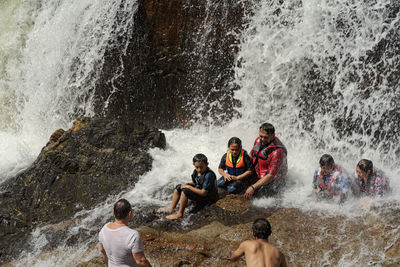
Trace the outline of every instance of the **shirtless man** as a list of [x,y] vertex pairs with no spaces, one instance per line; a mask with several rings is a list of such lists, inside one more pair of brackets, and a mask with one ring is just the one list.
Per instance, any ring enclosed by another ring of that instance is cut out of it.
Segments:
[[246,265],[248,267],[285,267],[287,266],[285,257],[279,250],[268,242],[268,238],[271,233],[271,225],[266,219],[260,218],[254,221],[252,228],[254,236],[256,240],[247,240],[241,243],[238,249],[231,255],[231,260],[235,261],[239,259],[245,253]]

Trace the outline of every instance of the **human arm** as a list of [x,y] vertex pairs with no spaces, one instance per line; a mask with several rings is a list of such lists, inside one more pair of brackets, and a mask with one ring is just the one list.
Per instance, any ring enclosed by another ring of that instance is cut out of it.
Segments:
[[99,243],[100,251],[102,253],[103,257],[105,263],[108,264],[108,258],[105,250],[102,244],[103,243]]
[[316,169],[314,173],[312,185],[313,187],[312,193],[315,194],[319,191],[319,188],[317,184],[317,180],[318,172],[320,170]]
[[238,180],[243,179],[250,176],[253,172],[251,171],[253,170],[249,170],[240,175],[236,176],[231,176],[231,179],[234,180]]
[[232,256],[231,254],[231,259],[232,261],[236,261],[241,258],[244,254],[245,252],[244,248],[245,248],[244,242],[242,242],[239,246],[237,250],[233,252]]
[[231,178],[232,176],[224,171],[224,169],[220,168],[218,168],[219,175],[220,173],[224,178],[225,181],[230,181],[233,179]]
[[274,179],[275,175],[269,174],[267,174],[264,176],[255,183],[247,188],[244,195],[246,198],[250,198],[258,188],[262,187],[261,186],[269,184]]
[[151,265],[145,256],[144,252],[138,252],[136,253],[132,253],[134,259],[137,265],[138,264],[139,266],[146,267],[151,267]]
[[207,190],[203,189],[196,188],[194,185],[187,184],[183,184],[181,187],[181,189],[182,189],[186,188],[191,190],[193,192],[201,196],[206,196],[207,194]]
[[280,252],[280,257],[281,261],[279,266],[282,267],[286,267],[288,266],[287,263],[286,259],[283,253]]

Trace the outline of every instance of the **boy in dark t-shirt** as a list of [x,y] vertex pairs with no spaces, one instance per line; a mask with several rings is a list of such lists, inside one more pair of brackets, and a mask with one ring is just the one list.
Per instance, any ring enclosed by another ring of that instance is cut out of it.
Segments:
[[175,187],[170,208],[166,209],[159,209],[159,212],[166,212],[170,213],[174,210],[180,200],[180,204],[178,212],[175,214],[171,214],[165,218],[172,220],[177,219],[182,217],[185,209],[187,205],[189,199],[195,202],[197,207],[200,207],[214,203],[218,200],[218,194],[216,184],[216,178],[215,174],[212,170],[208,168],[208,162],[207,157],[203,154],[196,154],[193,159],[193,164],[195,168],[192,175],[192,182],[184,184],[180,184]]
[[249,156],[246,151],[242,149],[242,144],[240,139],[236,137],[232,137],[228,142],[228,151],[222,157],[219,165],[218,172],[223,176],[217,180],[217,187],[226,188],[228,193],[238,194],[242,192],[245,186],[246,178],[249,178],[253,173],[252,169],[253,167]]

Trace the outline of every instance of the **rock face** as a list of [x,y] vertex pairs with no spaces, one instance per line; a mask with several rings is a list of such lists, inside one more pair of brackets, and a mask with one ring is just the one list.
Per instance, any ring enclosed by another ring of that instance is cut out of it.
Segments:
[[[111,46],[106,54],[102,73],[96,89],[96,109],[98,114],[103,114],[109,117],[121,119],[131,124],[139,121],[160,128],[168,128],[186,124],[191,119],[208,115],[215,119],[215,123],[230,119],[234,114],[233,107],[238,104],[233,100],[233,93],[235,86],[231,83],[234,74],[233,67],[238,41],[236,35],[243,25],[244,4],[239,1],[210,1],[172,0],[161,1],[149,0],[138,0],[138,6],[134,18],[133,28],[129,36],[121,36],[120,45]],[[218,99],[219,105],[211,104]]]
[[69,219],[80,210],[90,208],[103,201],[111,195],[116,194],[133,187],[139,176],[150,170],[152,159],[146,150],[154,147],[165,148],[165,135],[156,129],[130,128],[119,121],[100,118],[89,119],[84,118],[76,121],[71,129],[65,132],[58,130],[53,134],[49,143],[42,151],[32,166],[14,179],[8,181],[1,186],[0,209],[0,254],[2,260],[20,250],[25,236],[34,226],[43,223],[57,223]]
[[[400,262],[399,237],[400,230],[398,224],[400,217],[398,208],[385,207],[385,210],[372,210],[368,213],[361,214],[353,218],[342,216],[325,216],[317,212],[306,212],[293,208],[275,208],[268,211],[254,208],[249,201],[240,196],[229,195],[209,208],[191,216],[189,220],[191,227],[185,230],[181,229],[171,230],[178,225],[183,225],[182,221],[164,223],[170,229],[164,230],[154,223],[150,226],[141,226],[137,228],[142,237],[146,255],[154,266],[245,266],[244,256],[239,262],[232,262],[228,259],[242,241],[253,238],[251,228],[253,220],[259,217],[266,217],[272,225],[272,234],[268,241],[282,250],[291,266],[399,266]],[[104,266],[99,251],[98,256],[87,262],[83,262],[80,266]]]

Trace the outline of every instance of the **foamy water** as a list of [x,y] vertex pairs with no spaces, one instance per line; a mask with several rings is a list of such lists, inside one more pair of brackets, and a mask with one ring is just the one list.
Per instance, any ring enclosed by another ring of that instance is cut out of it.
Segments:
[[[384,137],[378,145],[370,145],[376,141],[366,130],[341,135],[334,120],[345,117],[351,120],[360,117],[376,131],[385,111],[391,109],[390,101],[397,98],[400,91],[389,88],[385,82],[392,73],[384,73],[378,90],[371,86],[363,89],[371,91],[369,98],[361,98],[359,85],[348,77],[372,71],[377,75],[378,71],[374,65],[358,61],[397,25],[400,16],[389,18],[385,5],[390,1],[380,1],[368,4],[351,1],[290,0],[286,1],[261,1],[251,14],[249,25],[242,34],[235,81],[241,87],[234,96],[243,103],[239,111],[242,116],[223,126],[197,124],[189,129],[177,129],[165,131],[167,146],[166,150],[152,149],[150,153],[154,159],[152,170],[141,177],[132,190],[118,196],[110,196],[107,201],[90,210],[81,212],[71,219],[71,236],[83,229],[89,230],[98,227],[95,222],[105,222],[111,213],[113,202],[120,197],[128,198],[135,206],[168,206],[171,200],[171,188],[178,183],[189,181],[193,169],[192,158],[196,153],[204,153],[209,159],[211,169],[216,172],[221,156],[226,152],[228,139],[234,135],[242,139],[243,148],[249,151],[258,133],[259,124],[269,122],[275,126],[277,135],[288,149],[289,176],[292,183],[280,199],[263,198],[252,201],[254,205],[262,207],[274,206],[299,208],[304,211],[317,211],[330,216],[339,214],[352,218],[372,213],[371,208],[361,209],[361,203],[367,199],[351,199],[341,206],[327,202],[316,202],[310,197],[312,176],[322,154],[329,153],[352,174],[359,159],[368,157],[391,177],[392,194],[372,203],[372,207],[388,205],[398,206],[400,202],[400,170],[397,154],[400,148],[396,138],[391,140]],[[30,165],[46,142],[51,133],[58,128],[68,128],[76,115],[93,115],[92,101],[93,89],[108,41],[113,38],[112,29],[119,1],[48,1],[39,6],[31,3],[16,4],[12,1],[3,1],[0,5],[0,56],[0,80],[0,182]],[[48,243],[45,234],[47,226],[35,230],[31,237],[31,250],[24,252],[18,266],[70,266],[93,256],[96,252],[87,252],[89,245],[97,236],[73,248],[62,245],[49,254],[41,254]],[[323,89],[315,85],[308,88],[309,72],[314,68],[318,70],[320,83],[334,81],[333,95],[340,97],[340,101],[327,102],[327,111],[309,105],[308,101],[321,101],[318,90]],[[354,266],[361,257],[368,254],[368,246],[358,259],[350,259],[343,255],[340,266]],[[381,59],[383,66],[399,62],[399,55]],[[128,15],[119,32],[132,26]],[[390,122],[381,129],[385,133],[391,133]],[[329,252],[321,262],[329,264]],[[125,10],[134,10],[133,6],[125,6]]]
[[[0,17],[0,105],[0,181],[13,176],[32,162],[46,143],[52,132],[59,128],[68,129],[77,116],[94,116],[93,103],[94,87],[103,63],[103,57],[107,46],[114,45],[117,34],[125,34],[132,29],[133,17],[136,5],[135,1],[102,1],[81,0],[77,1],[59,1],[47,0],[40,3],[33,1],[25,1],[21,3],[13,1],[5,1],[1,2]],[[122,24],[116,25],[117,13]]]

